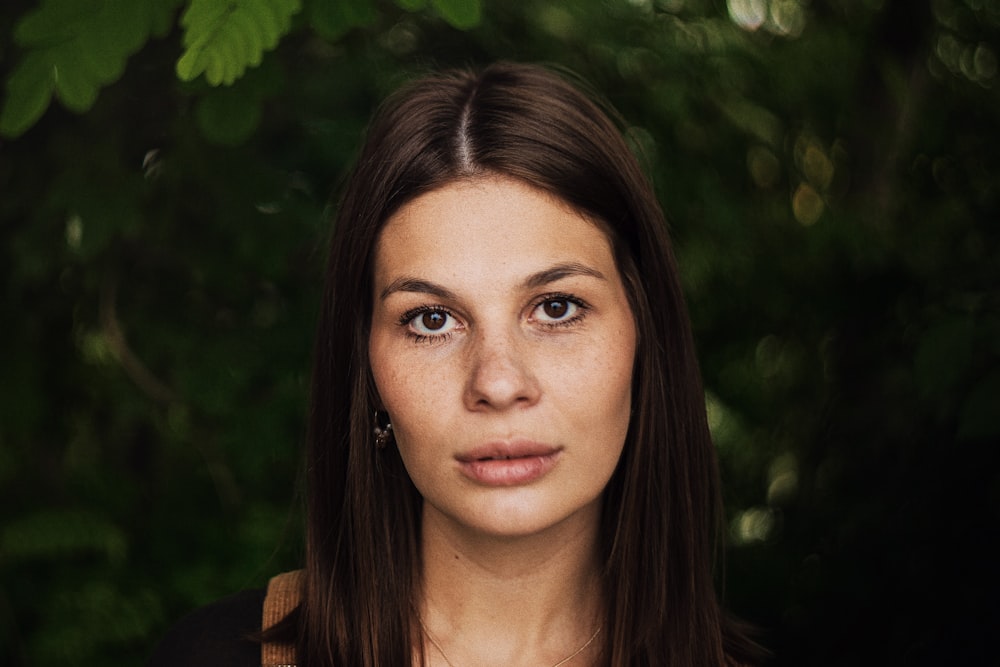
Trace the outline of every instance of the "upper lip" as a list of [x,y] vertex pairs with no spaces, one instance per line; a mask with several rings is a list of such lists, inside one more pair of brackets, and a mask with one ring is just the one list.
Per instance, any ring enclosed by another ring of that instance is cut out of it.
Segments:
[[482,460],[520,458],[551,455],[559,451],[559,447],[527,440],[506,440],[502,441],[493,441],[480,445],[456,455],[457,460],[464,463]]

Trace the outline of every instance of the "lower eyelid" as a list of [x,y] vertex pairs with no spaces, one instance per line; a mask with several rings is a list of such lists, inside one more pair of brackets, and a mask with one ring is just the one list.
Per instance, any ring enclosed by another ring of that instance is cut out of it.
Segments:
[[539,325],[546,328],[552,329],[572,326],[580,323],[587,317],[589,310],[583,306],[579,306],[578,312],[577,312],[570,318],[563,320],[533,320]]
[[414,343],[418,344],[431,345],[443,342],[451,338],[451,332],[439,335],[432,335],[418,334],[408,330],[407,335]]
[[405,332],[406,336],[415,342],[420,343],[438,343],[451,339],[454,334],[454,330],[450,330],[439,334],[433,334],[421,333],[408,328]]

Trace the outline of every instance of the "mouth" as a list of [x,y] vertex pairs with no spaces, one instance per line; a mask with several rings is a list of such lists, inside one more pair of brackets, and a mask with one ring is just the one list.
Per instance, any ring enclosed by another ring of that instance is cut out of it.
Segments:
[[478,484],[488,486],[514,486],[528,484],[544,476],[555,467],[562,452],[562,448],[528,441],[488,443],[456,456],[460,471],[472,481]]
[[482,444],[457,455],[455,458],[460,462],[487,461],[497,461],[517,459],[550,456],[561,451],[560,447],[549,445],[528,440],[513,440],[509,441],[497,441]]

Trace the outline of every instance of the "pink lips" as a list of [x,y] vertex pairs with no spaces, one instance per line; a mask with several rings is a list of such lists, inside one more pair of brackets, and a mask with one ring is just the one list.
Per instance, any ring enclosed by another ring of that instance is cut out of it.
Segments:
[[529,441],[513,441],[488,443],[456,456],[461,472],[472,481],[489,486],[513,486],[527,484],[547,474],[555,466],[562,449]]

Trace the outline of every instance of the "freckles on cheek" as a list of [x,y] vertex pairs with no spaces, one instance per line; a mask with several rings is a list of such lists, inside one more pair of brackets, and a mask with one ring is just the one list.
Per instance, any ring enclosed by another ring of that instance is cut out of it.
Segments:
[[394,359],[388,364],[385,359],[379,364],[373,364],[376,383],[381,399],[395,422],[399,422],[407,417],[427,410],[427,404],[434,391],[434,374],[414,363],[409,363],[404,359]]
[[369,362],[376,390],[382,408],[388,411],[392,414],[396,396],[399,392],[400,382],[399,374],[394,364],[390,363],[391,355],[386,355],[386,346],[380,346],[374,341],[369,350]]
[[400,374],[396,368],[382,361],[373,361],[372,366],[374,378],[379,395],[385,406],[391,413],[398,394],[402,393],[402,386],[404,383],[400,376]]

